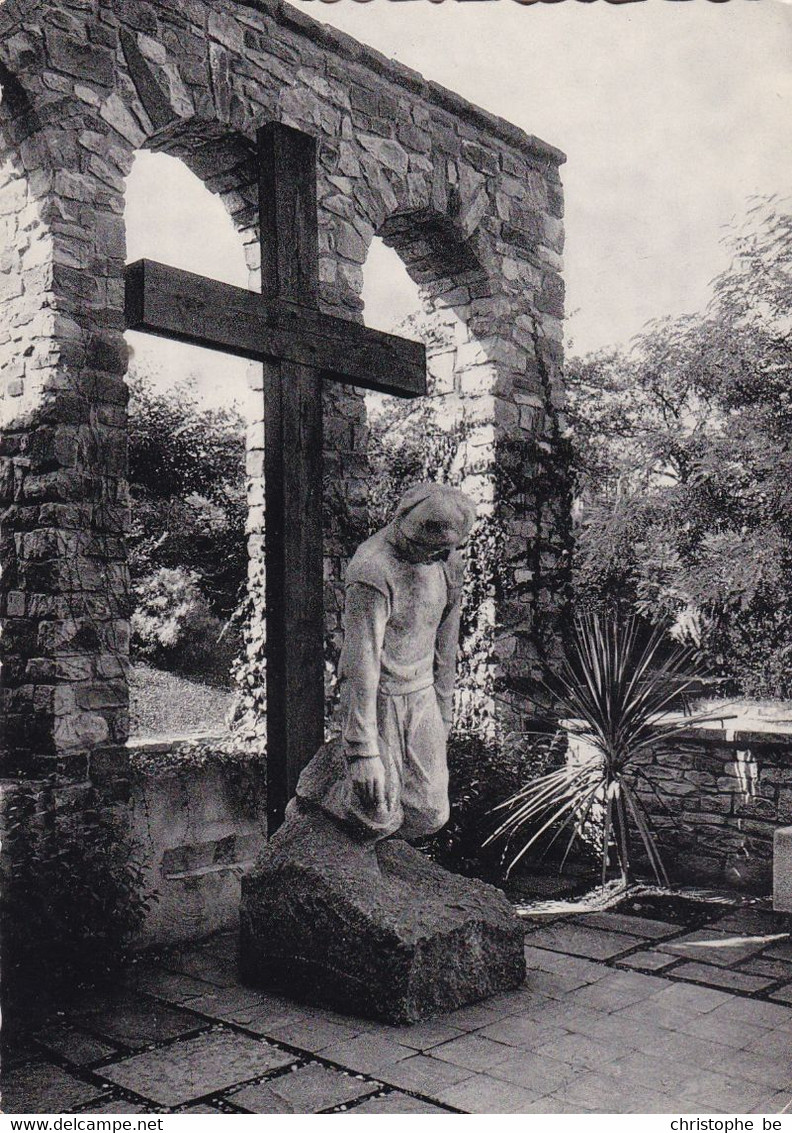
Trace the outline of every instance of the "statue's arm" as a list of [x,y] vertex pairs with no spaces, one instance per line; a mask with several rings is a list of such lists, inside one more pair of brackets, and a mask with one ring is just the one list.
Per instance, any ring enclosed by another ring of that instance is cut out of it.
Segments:
[[446,568],[446,577],[448,588],[448,601],[436,635],[434,665],[434,682],[439,708],[448,734],[451,728],[453,713],[453,698],[460,628],[463,565],[460,561],[450,561]]
[[377,694],[380,677],[381,654],[389,612],[389,599],[376,588],[365,583],[354,583],[347,586],[345,600],[344,675],[346,707],[343,734],[348,759],[375,757],[379,755],[377,716]]

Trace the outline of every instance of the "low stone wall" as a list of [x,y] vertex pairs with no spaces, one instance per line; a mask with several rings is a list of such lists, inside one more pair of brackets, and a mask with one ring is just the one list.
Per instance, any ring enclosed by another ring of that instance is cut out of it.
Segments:
[[241,878],[252,866],[266,839],[265,773],[263,765],[253,760],[217,755],[208,743],[186,748],[184,744],[140,742],[96,752],[91,763],[91,778],[105,800],[123,821],[141,876],[141,889],[150,904],[134,945],[142,947],[199,939],[219,929],[234,927],[238,921]]
[[740,731],[729,733],[707,729],[692,729],[671,744],[654,750],[641,767],[646,778],[639,776],[634,784],[653,822],[662,856],[673,882],[735,886],[755,893],[771,893],[773,841],[776,828],[792,823],[792,734]]

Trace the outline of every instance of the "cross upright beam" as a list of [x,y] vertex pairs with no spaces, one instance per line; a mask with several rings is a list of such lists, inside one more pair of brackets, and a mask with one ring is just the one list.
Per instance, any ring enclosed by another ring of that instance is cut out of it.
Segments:
[[[280,548],[266,557],[267,659],[268,809],[270,820],[279,823],[305,760],[321,746],[324,738],[324,658],[322,476],[322,394],[320,373],[316,368],[285,360],[265,363],[265,545]],[[269,125],[258,133],[262,294],[269,299],[290,301],[309,309],[318,306],[318,225],[316,195],[316,143],[313,138],[281,126]]]
[[128,266],[126,274],[127,327],[262,361],[265,381],[265,564],[266,574],[268,814],[270,834],[279,825],[302,768],[323,742],[324,694],[324,649],[322,503],[322,377],[409,398],[426,393],[425,351],[423,345],[324,314],[318,307],[319,290],[315,139],[299,131],[273,122],[258,130],[262,295],[146,260]]

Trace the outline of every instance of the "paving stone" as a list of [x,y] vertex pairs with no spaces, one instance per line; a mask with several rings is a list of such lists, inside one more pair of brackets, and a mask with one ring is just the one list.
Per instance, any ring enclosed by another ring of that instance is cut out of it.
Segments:
[[701,929],[674,940],[657,943],[657,949],[699,962],[721,966],[727,966],[759,954],[767,943],[758,938],[753,938],[715,931],[711,929]]
[[535,1048],[535,1052],[538,1056],[553,1059],[559,1062],[589,1069],[595,1069],[633,1052],[635,1048],[623,1039],[596,1040],[586,1035],[569,1033],[560,1038],[549,1041]]
[[607,1074],[624,1082],[630,1082],[658,1093],[671,1095],[676,1091],[681,1091],[687,1082],[707,1073],[694,1063],[672,1056],[661,1056],[641,1051],[635,1051],[609,1064]]
[[595,960],[611,959],[635,948],[637,943],[636,938],[622,933],[594,929],[571,923],[555,923],[532,932],[528,939],[530,945]]
[[762,1114],[788,1114],[792,1109],[792,1091],[787,1090],[767,1095],[760,1099],[748,1112]]
[[277,1042],[302,1049],[312,1053],[317,1053],[328,1047],[341,1044],[356,1037],[360,1032],[352,1026],[344,1027],[320,1018],[300,1020],[272,1027],[267,1030],[267,1036]]
[[412,1049],[401,1045],[389,1038],[374,1036],[364,1034],[344,1042],[330,1045],[323,1050],[323,1058],[360,1072],[375,1074],[384,1068],[415,1054]]
[[649,972],[660,971],[678,962],[678,957],[651,949],[631,954],[618,961],[619,965],[629,967],[636,970]]
[[229,1095],[228,1099],[232,1104],[252,1113],[276,1113],[309,1114],[317,1113],[375,1092],[381,1088],[378,1084],[362,1080],[324,1066],[308,1065],[269,1081],[245,1087],[241,1090]]
[[490,1114],[495,1113],[520,1113],[537,1100],[536,1096],[517,1085],[482,1074],[477,1074],[463,1082],[445,1089],[437,1095],[437,1099],[466,1113]]
[[193,1114],[216,1115],[222,1112],[219,1108],[206,1104],[197,1104],[195,1105],[187,1106],[180,1109],[179,1112],[185,1114]]
[[756,992],[765,989],[774,982],[766,977],[752,975],[731,969],[718,967],[704,963],[685,963],[674,969],[673,974],[675,978],[703,984],[708,986],[746,992]]
[[218,955],[198,948],[174,951],[163,955],[161,962],[164,968],[183,973],[222,987],[232,987],[239,982],[237,958],[234,954]]
[[249,1037],[226,1031],[216,1031],[132,1057],[103,1068],[101,1074],[110,1081],[160,1105],[178,1106],[292,1063],[295,1057]]
[[624,1113],[633,1112],[643,1113],[654,1112],[666,1113],[679,1112],[675,1102],[661,1091],[655,1090],[646,1085],[619,1078],[612,1073],[612,1067],[608,1067],[608,1073],[593,1071],[580,1075],[554,1096],[562,1098],[566,1104],[575,1106],[586,1112]]
[[749,1052],[755,1052],[761,1054],[768,1055],[773,1058],[780,1056],[785,1059],[792,1065],[792,1033],[784,1027],[771,1030],[760,1031],[756,1028],[751,1028],[753,1035],[745,1044],[745,1049]]
[[652,1010],[679,1009],[687,1015],[705,1014],[731,1002],[734,998],[728,992],[701,987],[695,987],[681,983],[674,983],[669,980],[666,986],[652,997]]
[[379,1073],[381,1079],[390,1085],[435,1097],[437,1092],[448,1086],[461,1082],[472,1076],[472,1071],[454,1064],[423,1055],[416,1055],[383,1068]]
[[81,1111],[84,1114],[112,1114],[131,1115],[145,1113],[144,1107],[134,1103],[121,1099],[116,1099],[100,1104],[91,1105],[90,1109]]
[[608,912],[596,912],[573,918],[575,923],[599,929],[603,929],[620,933],[624,933],[649,940],[659,940],[678,934],[681,926],[658,920],[642,918],[637,916]]
[[419,1051],[424,1051],[461,1036],[465,1032],[441,1022],[435,1021],[429,1021],[411,1026],[393,1029],[392,1036],[398,1043]]
[[683,1020],[678,1027],[679,1032],[706,1039],[716,1041],[733,1049],[753,1049],[755,1045],[772,1033],[766,1028],[735,1020],[725,1019],[713,1021],[712,1013],[696,1016],[692,1019]]
[[562,1026],[550,1023],[544,1024],[535,1019],[516,1016],[491,1025],[478,1032],[480,1036],[520,1049],[533,1050],[544,1043],[563,1036],[569,1033]]
[[528,942],[524,949],[528,971],[527,981],[529,989],[533,986],[533,981],[536,974],[535,969],[569,978],[573,978],[577,981],[576,986],[594,982],[606,976],[610,970],[601,964],[581,957],[568,955],[532,945]]
[[510,1082],[530,1091],[537,1097],[557,1092],[560,1088],[580,1073],[579,1067],[537,1053],[515,1050],[503,1061],[488,1070],[490,1076]]
[[702,1106],[709,1112],[718,1111],[733,1113],[742,1113],[758,1103],[768,1092],[767,1087],[741,1079],[710,1073],[701,1073],[679,1088],[677,1096],[680,1108],[690,1104]]
[[770,998],[779,1002],[792,1004],[792,982],[770,993]]
[[432,1057],[475,1071],[486,1071],[509,1056],[510,1049],[502,1044],[476,1034],[469,1034],[433,1048]]
[[174,1039],[206,1026],[202,1020],[186,1012],[140,996],[126,997],[96,1011],[81,1012],[76,1018],[80,1026],[92,1032],[128,1047],[138,1047]]
[[725,1021],[733,1021],[741,1025],[748,1024],[769,1029],[781,1027],[792,1028],[792,1008],[768,1002],[730,996],[727,1001],[719,1006],[713,1014],[712,1019],[713,1026],[718,1027]]
[[442,1020],[457,1029],[467,1033],[478,1030],[491,1024],[519,1013],[521,1009],[517,1000],[513,1010],[491,1007],[486,1004],[461,1009],[444,1015]]
[[[208,989],[201,997],[189,1000],[185,1005],[192,1011],[198,1012],[214,1020],[236,1023],[242,1025],[257,1017],[265,998],[264,994],[254,989],[239,986],[233,987],[224,987],[205,985]],[[294,1005],[288,1004],[289,1017],[294,1018],[299,1011]]]
[[716,1062],[711,1062],[708,1067],[719,1074],[760,1084],[774,1091],[792,1087],[792,1061],[788,1050],[786,1054],[773,1056],[745,1050],[733,1051]]
[[46,1062],[35,1062],[4,1072],[2,1083],[3,1113],[70,1113],[89,1102],[101,1100],[106,1091],[102,1088],[79,1080],[58,1067]]
[[784,914],[753,907],[745,907],[731,912],[711,923],[710,928],[721,931],[732,932],[742,935],[772,935],[788,931],[788,917]]
[[289,1000],[279,997],[258,993],[251,989],[242,989],[249,998],[237,998],[229,994],[233,989],[218,989],[211,999],[202,1005],[203,1013],[222,1020],[234,1023],[258,1035],[267,1035],[275,1029],[302,1022],[306,1019],[305,1009]]
[[183,1006],[212,992],[212,985],[181,973],[172,972],[159,966],[136,971],[133,982],[138,990],[166,1000],[178,1006]]
[[763,958],[776,959],[792,961],[792,940],[788,939],[773,943],[762,952]]
[[102,1041],[71,1026],[65,1024],[48,1028],[36,1034],[36,1040],[44,1049],[61,1057],[75,1066],[86,1066],[118,1053],[118,1048]]
[[404,1114],[447,1113],[448,1111],[417,1098],[398,1091],[394,1091],[386,1095],[370,1098],[345,1112],[352,1114]]
[[765,959],[761,956],[745,962],[739,966],[739,970],[758,975],[763,975],[776,980],[792,981],[792,962],[780,960]]
[[612,972],[606,979],[572,992],[569,997],[569,1002],[610,1012],[626,1008],[633,1004],[642,1003],[666,986],[666,982],[655,977],[636,972],[624,972],[616,970]]

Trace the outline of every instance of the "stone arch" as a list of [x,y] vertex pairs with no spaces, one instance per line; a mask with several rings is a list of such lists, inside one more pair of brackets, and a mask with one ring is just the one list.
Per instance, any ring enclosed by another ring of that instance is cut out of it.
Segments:
[[[57,11],[44,0],[8,0],[0,8],[0,55],[14,128],[8,139],[50,242],[37,286],[38,315],[49,322],[36,363],[24,359],[30,416],[15,469],[18,506],[36,509],[37,539],[13,543],[29,564],[48,562],[50,614],[26,615],[11,631],[28,638],[25,657],[41,660],[41,681],[23,695],[53,706],[44,751],[78,763],[100,744],[124,739],[123,657],[125,641],[123,533],[125,513],[125,399],[123,182],[136,148],[162,148],[183,158],[226,203],[247,245],[249,270],[259,270],[252,150],[257,126],[274,118],[318,137],[321,304],[333,313],[360,319],[360,268],[374,232],[384,232],[420,274],[424,258],[430,275],[420,282],[435,309],[462,311],[468,337],[455,348],[448,395],[462,398],[482,440],[463,455],[468,467],[479,459],[487,476],[513,448],[523,469],[558,451],[556,423],[560,404],[562,206],[558,151],[284,4],[197,0],[182,6],[166,0],[114,0]],[[531,578],[531,592],[500,604],[496,619],[502,654],[515,674],[536,658],[535,610],[560,605],[564,501],[546,468],[518,502],[498,500],[512,557]],[[366,513],[365,420],[362,394],[325,383],[326,478],[359,517]],[[331,520],[326,531],[328,621],[337,620],[341,571],[351,547],[348,534]],[[479,268],[466,277],[463,260],[446,259],[455,237],[475,255]],[[67,557],[82,563],[76,583],[64,574]],[[92,620],[73,616],[74,603],[90,609]]]

